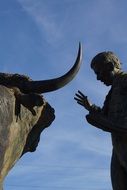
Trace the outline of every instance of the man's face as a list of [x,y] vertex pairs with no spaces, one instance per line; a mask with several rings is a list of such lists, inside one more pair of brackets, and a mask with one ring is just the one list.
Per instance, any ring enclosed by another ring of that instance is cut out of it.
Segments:
[[114,71],[113,73],[114,68],[111,69],[111,67],[109,67],[109,64],[103,64],[103,62],[100,66],[99,64],[95,66],[94,67],[93,69],[97,77],[97,80],[99,80],[105,84],[107,86],[112,85],[113,78],[114,76]]

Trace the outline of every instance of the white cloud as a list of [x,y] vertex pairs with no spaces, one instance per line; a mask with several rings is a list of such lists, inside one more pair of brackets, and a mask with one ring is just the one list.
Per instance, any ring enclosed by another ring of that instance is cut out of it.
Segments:
[[41,31],[45,37],[48,43],[53,44],[59,40],[60,40],[62,36],[62,32],[60,27],[57,22],[56,22],[54,13],[50,12],[45,5],[45,3],[39,0],[35,2],[36,1],[23,0],[19,0],[20,3],[26,12],[34,19],[38,26],[39,30],[41,30]]

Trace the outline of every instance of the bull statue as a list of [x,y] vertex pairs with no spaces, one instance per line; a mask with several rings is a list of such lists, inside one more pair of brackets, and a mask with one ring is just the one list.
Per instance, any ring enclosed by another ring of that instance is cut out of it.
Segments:
[[69,83],[76,75],[79,70],[81,64],[82,56],[82,48],[79,43],[79,48],[77,57],[75,62],[73,66],[67,73],[62,76],[58,78],[46,80],[38,81],[33,81],[28,77],[23,75],[15,74],[0,73],[0,158],[1,156],[0,163],[0,190],[3,190],[3,182],[10,169],[14,166],[18,159],[27,152],[31,152],[35,151],[37,146],[40,139],[41,132],[52,123],[55,118],[54,110],[45,100],[41,94],[57,90],[63,87]]

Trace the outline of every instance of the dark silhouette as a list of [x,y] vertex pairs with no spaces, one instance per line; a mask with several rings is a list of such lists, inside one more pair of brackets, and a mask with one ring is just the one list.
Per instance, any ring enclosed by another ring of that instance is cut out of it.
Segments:
[[103,107],[101,108],[91,103],[85,95],[80,91],[76,94],[75,98],[74,98],[77,102],[79,104],[89,111],[89,113],[86,117],[87,121],[94,126],[103,130],[111,133],[113,149],[112,155],[111,166],[111,177],[113,190],[127,190],[127,73],[123,72],[121,66],[120,60],[117,57],[113,52],[103,52],[98,54],[93,58],[91,63],[91,67],[94,71],[97,77],[97,80],[99,80],[107,86],[112,86],[105,100]]

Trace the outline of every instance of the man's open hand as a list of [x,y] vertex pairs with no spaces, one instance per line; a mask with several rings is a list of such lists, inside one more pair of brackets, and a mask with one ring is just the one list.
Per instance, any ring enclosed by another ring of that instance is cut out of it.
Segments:
[[78,104],[84,107],[86,108],[84,109],[88,109],[86,110],[90,111],[92,105],[88,99],[87,96],[85,96],[82,92],[78,90],[78,93],[76,93],[74,98],[77,102]]

